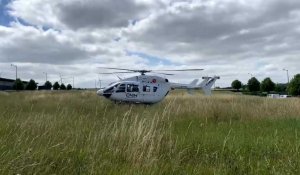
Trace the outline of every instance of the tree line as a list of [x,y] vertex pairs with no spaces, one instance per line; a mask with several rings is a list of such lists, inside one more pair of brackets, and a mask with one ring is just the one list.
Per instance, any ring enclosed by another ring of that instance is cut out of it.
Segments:
[[241,81],[237,80],[234,80],[231,85],[234,90],[239,91],[242,89],[243,91],[247,91],[253,93],[261,92],[265,92],[269,93],[272,92],[276,92],[280,93],[285,92],[291,95],[295,96],[300,95],[300,74],[296,74],[289,84],[276,84],[268,77],[266,78],[261,82],[258,81],[257,78],[253,77],[250,79],[249,79],[247,84],[245,85],[243,85]]
[[[15,90],[36,90],[37,88],[37,84],[32,78],[28,83],[24,83],[21,79],[18,78],[14,83],[13,88]],[[46,81],[42,89],[49,90],[53,89],[54,90],[71,90],[73,88],[71,84],[68,84],[67,86],[62,83],[63,84],[58,84],[60,83],[56,82],[52,85],[53,84],[49,81]]]

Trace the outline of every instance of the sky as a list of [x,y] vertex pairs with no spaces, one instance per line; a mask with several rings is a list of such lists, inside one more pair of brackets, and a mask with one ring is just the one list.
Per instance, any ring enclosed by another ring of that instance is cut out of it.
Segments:
[[[300,0],[162,0],[4,0],[0,0],[0,77],[15,78],[15,69],[10,64],[18,65],[18,76],[23,80],[35,79],[40,85],[45,82],[45,72],[48,76],[48,80],[53,82],[61,80],[58,75],[62,75],[65,84],[72,83],[71,77],[75,76],[75,87],[89,88],[95,86],[95,81],[101,80],[104,85],[117,80],[116,75],[102,75],[97,73],[108,72],[98,67],[112,67],[134,69],[169,69],[204,68],[203,72],[187,72],[165,77],[171,81],[185,83],[204,76],[218,75],[222,78],[215,85],[223,87],[229,86],[233,80],[238,79],[246,83],[253,74],[259,81],[269,76],[276,83],[283,83],[287,82],[286,72],[282,69],[288,69],[291,78],[300,71]],[[134,75],[117,74],[121,77],[126,77]]]

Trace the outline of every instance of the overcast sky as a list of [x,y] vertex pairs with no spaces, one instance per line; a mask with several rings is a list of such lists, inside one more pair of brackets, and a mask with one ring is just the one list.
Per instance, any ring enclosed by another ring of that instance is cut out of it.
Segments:
[[[53,82],[59,80],[59,73],[65,78],[75,76],[75,87],[94,87],[96,79],[101,78],[104,84],[117,79],[114,75],[110,76],[98,75],[97,72],[105,72],[97,67],[102,66],[136,69],[152,69],[205,68],[203,72],[186,73],[168,77],[172,82],[187,82],[205,75],[218,75],[222,77],[215,86],[229,86],[234,79],[239,79],[245,84],[250,77],[249,72],[260,80],[270,76],[276,83],[286,82],[287,78],[283,68],[288,68],[291,77],[300,71],[300,0],[185,0],[87,0],[0,0],[0,76],[8,78],[14,78],[14,68],[9,65],[13,64],[18,65],[19,77],[24,80],[35,79],[42,85],[45,81],[44,71],[48,73],[48,79]],[[72,83],[71,79],[64,79],[65,84]],[[131,75],[119,75],[125,77]]]

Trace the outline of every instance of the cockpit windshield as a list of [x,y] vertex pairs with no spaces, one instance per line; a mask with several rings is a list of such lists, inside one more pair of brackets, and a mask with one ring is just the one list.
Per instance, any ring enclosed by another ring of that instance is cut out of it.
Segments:
[[125,84],[121,84],[117,87],[116,92],[116,93],[120,93],[125,92]]
[[121,83],[116,83],[112,84],[104,90],[104,93],[112,93],[115,87],[116,87]]

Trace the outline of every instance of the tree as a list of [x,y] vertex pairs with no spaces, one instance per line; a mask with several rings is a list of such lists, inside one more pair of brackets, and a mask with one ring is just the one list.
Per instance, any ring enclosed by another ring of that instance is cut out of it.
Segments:
[[295,75],[294,77],[289,84],[287,90],[288,88],[288,93],[291,95],[295,96],[300,95],[300,74]]
[[60,90],[66,90],[66,86],[62,83],[60,86]]
[[67,90],[71,90],[72,88],[72,87],[69,83],[67,86]]
[[53,86],[53,90],[58,90],[60,87],[59,83],[57,82],[55,82]]
[[14,81],[13,89],[16,90],[24,90],[24,85],[22,81],[20,80],[22,79],[17,78],[19,79],[16,79],[15,83]]
[[261,86],[261,91],[263,92],[267,92],[269,93],[270,91],[274,91],[275,87],[275,83],[268,77],[269,78],[265,78],[262,82],[260,88]]
[[256,92],[260,90],[260,83],[255,77],[251,77],[253,78],[249,79],[248,84],[248,90],[251,92]]
[[37,86],[36,82],[35,82],[32,78],[27,85],[26,88],[26,90],[36,90]]
[[234,80],[231,85],[233,89],[234,89],[238,91],[240,91],[238,90],[242,88],[242,83],[238,80]]
[[52,83],[48,81],[46,81],[44,85],[46,88],[46,89],[50,90],[52,87]]
[[275,87],[274,91],[280,93],[288,91],[287,90],[287,84],[276,84]]

